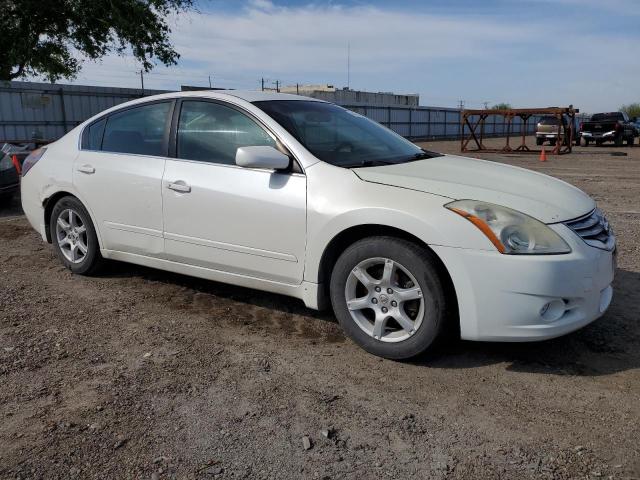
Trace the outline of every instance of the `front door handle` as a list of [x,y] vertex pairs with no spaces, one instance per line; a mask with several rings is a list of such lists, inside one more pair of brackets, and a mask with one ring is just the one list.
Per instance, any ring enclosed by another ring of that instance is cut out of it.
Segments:
[[182,181],[178,181],[170,183],[169,183],[167,187],[168,188],[177,192],[182,193],[187,193],[191,192],[191,186]]
[[95,169],[93,166],[86,164],[78,167],[77,170],[82,173],[88,174],[92,174],[95,173]]

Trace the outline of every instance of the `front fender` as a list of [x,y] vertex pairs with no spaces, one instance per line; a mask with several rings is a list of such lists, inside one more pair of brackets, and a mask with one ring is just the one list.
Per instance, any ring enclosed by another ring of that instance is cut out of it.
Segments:
[[352,227],[364,225],[380,225],[401,230],[418,238],[428,245],[478,249],[491,251],[496,249],[485,236],[467,220],[445,208],[445,204],[451,202],[451,198],[361,180],[350,170],[334,167],[322,162],[308,169],[307,251],[304,280],[318,283],[320,263],[324,252],[332,240],[342,232]]

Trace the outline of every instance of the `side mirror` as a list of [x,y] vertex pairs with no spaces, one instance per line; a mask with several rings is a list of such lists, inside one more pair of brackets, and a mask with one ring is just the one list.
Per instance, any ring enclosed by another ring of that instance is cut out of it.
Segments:
[[290,163],[290,158],[273,147],[269,146],[248,146],[237,148],[235,160],[236,165],[247,168],[254,168],[280,170],[288,168]]

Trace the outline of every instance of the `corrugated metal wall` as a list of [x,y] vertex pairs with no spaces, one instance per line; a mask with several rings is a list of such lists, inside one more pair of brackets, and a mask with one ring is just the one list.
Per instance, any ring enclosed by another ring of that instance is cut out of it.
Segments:
[[[412,108],[395,106],[389,107],[348,105],[343,106],[377,121],[405,137],[416,140],[441,139],[460,139],[461,129],[460,119],[461,115],[459,109],[436,107],[416,107]],[[484,136],[505,136],[507,129],[507,123],[500,117],[494,116],[488,118],[485,125]],[[526,128],[521,118],[515,117],[511,126],[511,136],[521,135],[524,128],[526,134],[534,134],[539,117],[533,117],[527,121]],[[477,120],[477,116],[473,116],[468,119],[473,125]],[[577,117],[577,122],[584,121],[584,116]],[[469,128],[465,124],[464,129],[465,134],[469,132]]]
[[[380,92],[371,92],[352,90],[346,90],[324,91],[316,90],[310,91],[301,89],[299,94],[327,101],[341,105],[351,105],[392,106],[400,106],[417,107],[419,102],[419,95],[404,95]],[[297,93],[294,90],[287,93]]]
[[[106,109],[123,102],[142,96],[143,92],[139,89],[132,89],[25,82],[0,83],[0,143],[7,142],[19,143],[34,140],[55,140],[86,119]],[[450,108],[361,105],[344,102],[337,102],[345,107],[362,114],[392,129],[401,135],[411,139],[455,139],[461,137],[460,110]],[[495,118],[488,121],[484,132],[485,136],[494,136],[505,135],[506,125]],[[522,132],[522,121],[517,117],[512,124],[512,134],[516,135]],[[533,133],[538,119],[532,119],[527,124],[527,133]],[[143,95],[152,95],[166,92],[158,90],[145,90]]]
[[[69,85],[59,85],[29,82],[0,82],[0,142],[26,142],[34,139],[49,140],[57,139],[86,119],[104,110],[120,103],[141,97],[143,92],[139,89],[131,89]],[[145,96],[163,92],[155,90],[145,90]]]

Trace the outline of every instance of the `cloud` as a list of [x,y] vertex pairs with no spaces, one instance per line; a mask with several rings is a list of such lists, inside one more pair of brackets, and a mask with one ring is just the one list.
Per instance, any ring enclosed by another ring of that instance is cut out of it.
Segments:
[[[630,60],[640,40],[638,31],[614,27],[626,17],[602,13],[589,16],[570,0],[558,0],[569,8],[558,15],[530,15],[543,0],[513,3],[502,11],[470,14],[438,9],[436,14],[426,9],[401,7],[396,4],[380,7],[363,5],[347,6],[328,3],[297,6],[282,6],[267,0],[251,0],[238,9],[187,14],[171,18],[172,40],[181,57],[179,66],[170,68],[159,67],[144,78],[147,88],[179,88],[180,84],[207,85],[210,74],[214,85],[236,88],[258,88],[261,77],[285,83],[330,83],[342,87],[347,81],[347,44],[351,51],[351,87],[364,89],[420,93],[423,104],[453,106],[461,99],[476,107],[485,102],[507,101],[520,106],[576,105],[589,110],[607,110],[634,99],[634,80],[640,77],[640,62]],[[139,87],[138,66],[131,58],[107,57],[102,64],[87,63],[77,82]],[[593,26],[612,24],[609,30]],[[581,15],[574,18],[568,14],[574,10]]]

